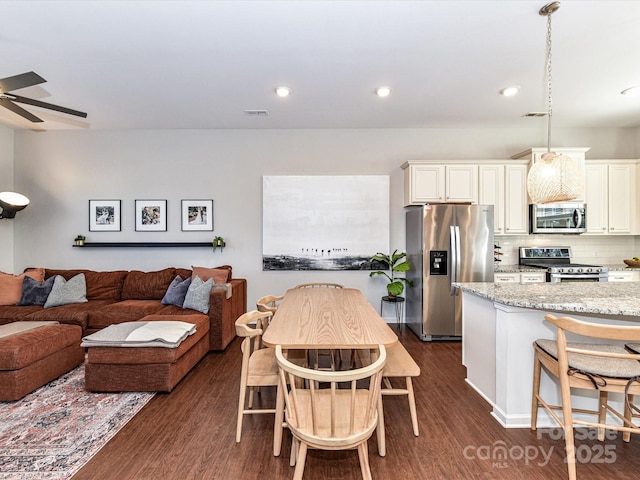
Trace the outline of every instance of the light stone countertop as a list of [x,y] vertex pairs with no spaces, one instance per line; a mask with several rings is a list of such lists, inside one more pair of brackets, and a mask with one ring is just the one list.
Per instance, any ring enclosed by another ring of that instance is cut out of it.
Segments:
[[504,305],[540,310],[603,315],[625,316],[640,317],[640,282],[563,282],[559,283],[520,284],[516,283],[461,283],[453,284],[461,288],[463,292],[469,292]]
[[[494,268],[495,273],[512,273],[535,272],[543,272],[546,270],[544,269],[516,264],[509,264],[505,265],[498,265]],[[605,264],[600,266],[607,267],[611,271],[615,271],[634,270],[632,271],[640,270],[640,268],[634,267],[630,267],[623,263],[619,264]],[[597,263],[592,263],[595,265]]]

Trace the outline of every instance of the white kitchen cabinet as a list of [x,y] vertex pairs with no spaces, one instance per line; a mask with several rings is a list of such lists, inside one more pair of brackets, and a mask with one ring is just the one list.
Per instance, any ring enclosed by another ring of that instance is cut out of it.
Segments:
[[505,207],[505,165],[503,164],[479,165],[479,192],[478,203],[482,205],[494,205],[494,235],[503,235],[505,232]]
[[587,206],[587,233],[594,234],[613,234],[626,235],[638,233],[639,223],[637,217],[636,183],[637,167],[634,160],[609,160],[605,161],[588,161],[586,166],[585,187],[585,194]]
[[508,235],[524,235],[528,234],[528,213],[527,178],[527,165],[506,165],[505,170],[505,199],[504,210],[505,222],[504,233]]
[[546,272],[522,272],[520,275],[520,284],[542,283],[546,283]]
[[478,203],[478,164],[465,164],[454,162],[445,165],[443,162],[411,161],[402,165],[404,172],[404,206],[431,203]]
[[609,275],[608,280],[610,282],[630,282],[634,281],[634,271],[609,271]]
[[494,235],[526,235],[528,231],[528,207],[526,186],[527,176],[527,163],[512,164],[481,164],[479,166],[479,204],[485,204],[494,205]]
[[494,283],[520,283],[520,273],[494,273]]

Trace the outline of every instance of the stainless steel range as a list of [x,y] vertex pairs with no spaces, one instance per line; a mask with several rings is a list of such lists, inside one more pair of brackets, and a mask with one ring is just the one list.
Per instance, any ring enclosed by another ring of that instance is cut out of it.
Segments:
[[565,247],[520,247],[519,252],[519,264],[527,266],[546,269],[547,282],[553,283],[566,282],[604,282],[608,281],[608,268],[603,266],[578,264],[571,263],[571,248],[567,246]]

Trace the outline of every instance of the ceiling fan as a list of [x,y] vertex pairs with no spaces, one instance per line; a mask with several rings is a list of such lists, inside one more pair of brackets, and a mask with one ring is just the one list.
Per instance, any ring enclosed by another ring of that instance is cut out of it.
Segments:
[[31,105],[85,118],[87,117],[87,113],[24,97],[8,92],[40,84],[47,81],[33,71],[21,74],[0,79],[0,105],[6,108],[32,122],[42,122],[44,121],[15,103],[16,102]]

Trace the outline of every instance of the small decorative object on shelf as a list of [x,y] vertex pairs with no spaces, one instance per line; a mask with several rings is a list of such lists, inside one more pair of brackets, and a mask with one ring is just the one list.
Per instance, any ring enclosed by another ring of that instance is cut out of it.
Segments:
[[212,245],[214,253],[219,247],[221,252],[226,245],[226,244],[222,236],[215,236],[213,240]]
[[76,235],[78,236],[74,239],[76,247],[77,246],[83,246],[86,239],[86,237],[82,235]]
[[499,257],[503,255],[503,253],[501,252],[501,248],[500,245],[496,244],[494,244],[494,260],[495,266],[498,266],[502,259]]

